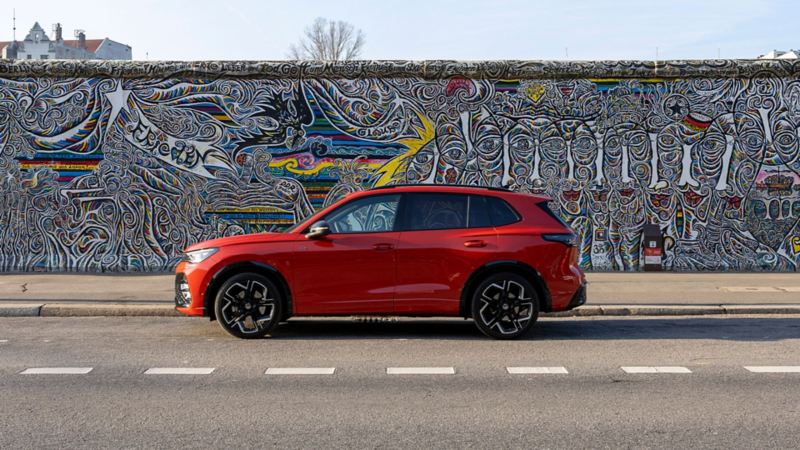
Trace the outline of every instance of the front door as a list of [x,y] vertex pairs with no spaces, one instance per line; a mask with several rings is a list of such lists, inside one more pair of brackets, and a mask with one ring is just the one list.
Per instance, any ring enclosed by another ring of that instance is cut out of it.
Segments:
[[323,218],[330,226],[331,234],[319,239],[310,239],[297,244],[293,260],[293,300],[296,313],[300,315],[387,314],[392,313],[395,285],[395,248],[399,233],[394,230],[400,195],[394,194],[363,197],[344,204]]

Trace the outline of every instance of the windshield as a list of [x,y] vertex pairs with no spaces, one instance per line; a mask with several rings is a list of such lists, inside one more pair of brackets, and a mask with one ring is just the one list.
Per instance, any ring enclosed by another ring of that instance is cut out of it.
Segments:
[[307,218],[291,226],[290,227],[280,231],[282,233],[290,233],[295,231],[303,226],[305,226],[309,219]]

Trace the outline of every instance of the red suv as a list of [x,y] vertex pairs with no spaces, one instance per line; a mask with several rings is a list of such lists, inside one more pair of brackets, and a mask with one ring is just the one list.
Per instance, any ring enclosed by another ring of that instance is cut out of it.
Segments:
[[550,210],[546,198],[494,188],[433,185],[385,186],[351,194],[285,232],[244,235],[201,242],[186,249],[184,260],[176,267],[176,310],[191,316],[207,316],[218,321],[227,332],[241,338],[260,338],[291,316],[380,315],[411,316],[455,316],[473,318],[480,331],[494,338],[516,338],[529,331],[541,311],[564,311],[585,303],[585,276],[577,264],[576,235]]

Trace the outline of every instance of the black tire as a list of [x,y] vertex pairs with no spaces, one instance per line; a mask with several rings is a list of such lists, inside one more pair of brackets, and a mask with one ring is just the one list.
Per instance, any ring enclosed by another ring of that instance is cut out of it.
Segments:
[[478,284],[472,295],[472,316],[479,330],[487,336],[498,339],[513,339],[523,336],[529,331],[538,318],[539,308],[539,300],[536,290],[530,282],[520,275],[506,272],[489,276]]
[[215,301],[215,310],[216,318],[222,328],[233,336],[246,339],[253,339],[265,337],[281,321],[283,309],[284,300],[279,289],[268,277],[255,273],[242,273],[233,276],[224,282],[217,293]]

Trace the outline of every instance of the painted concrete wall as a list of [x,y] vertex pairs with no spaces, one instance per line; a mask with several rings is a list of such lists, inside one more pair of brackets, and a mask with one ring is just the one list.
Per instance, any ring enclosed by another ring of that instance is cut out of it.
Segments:
[[800,260],[800,90],[800,66],[789,61],[623,62],[571,63],[539,62],[409,62],[375,61],[337,64],[248,62],[168,63],[23,61],[0,63],[0,271],[159,271],[172,269],[185,245],[217,236],[282,229],[351,191],[392,183],[454,183],[498,186],[551,195],[554,209],[581,234],[581,263],[589,270],[640,270],[643,224],[658,223],[666,236],[666,265],[669,270],[748,270],[797,271]]

